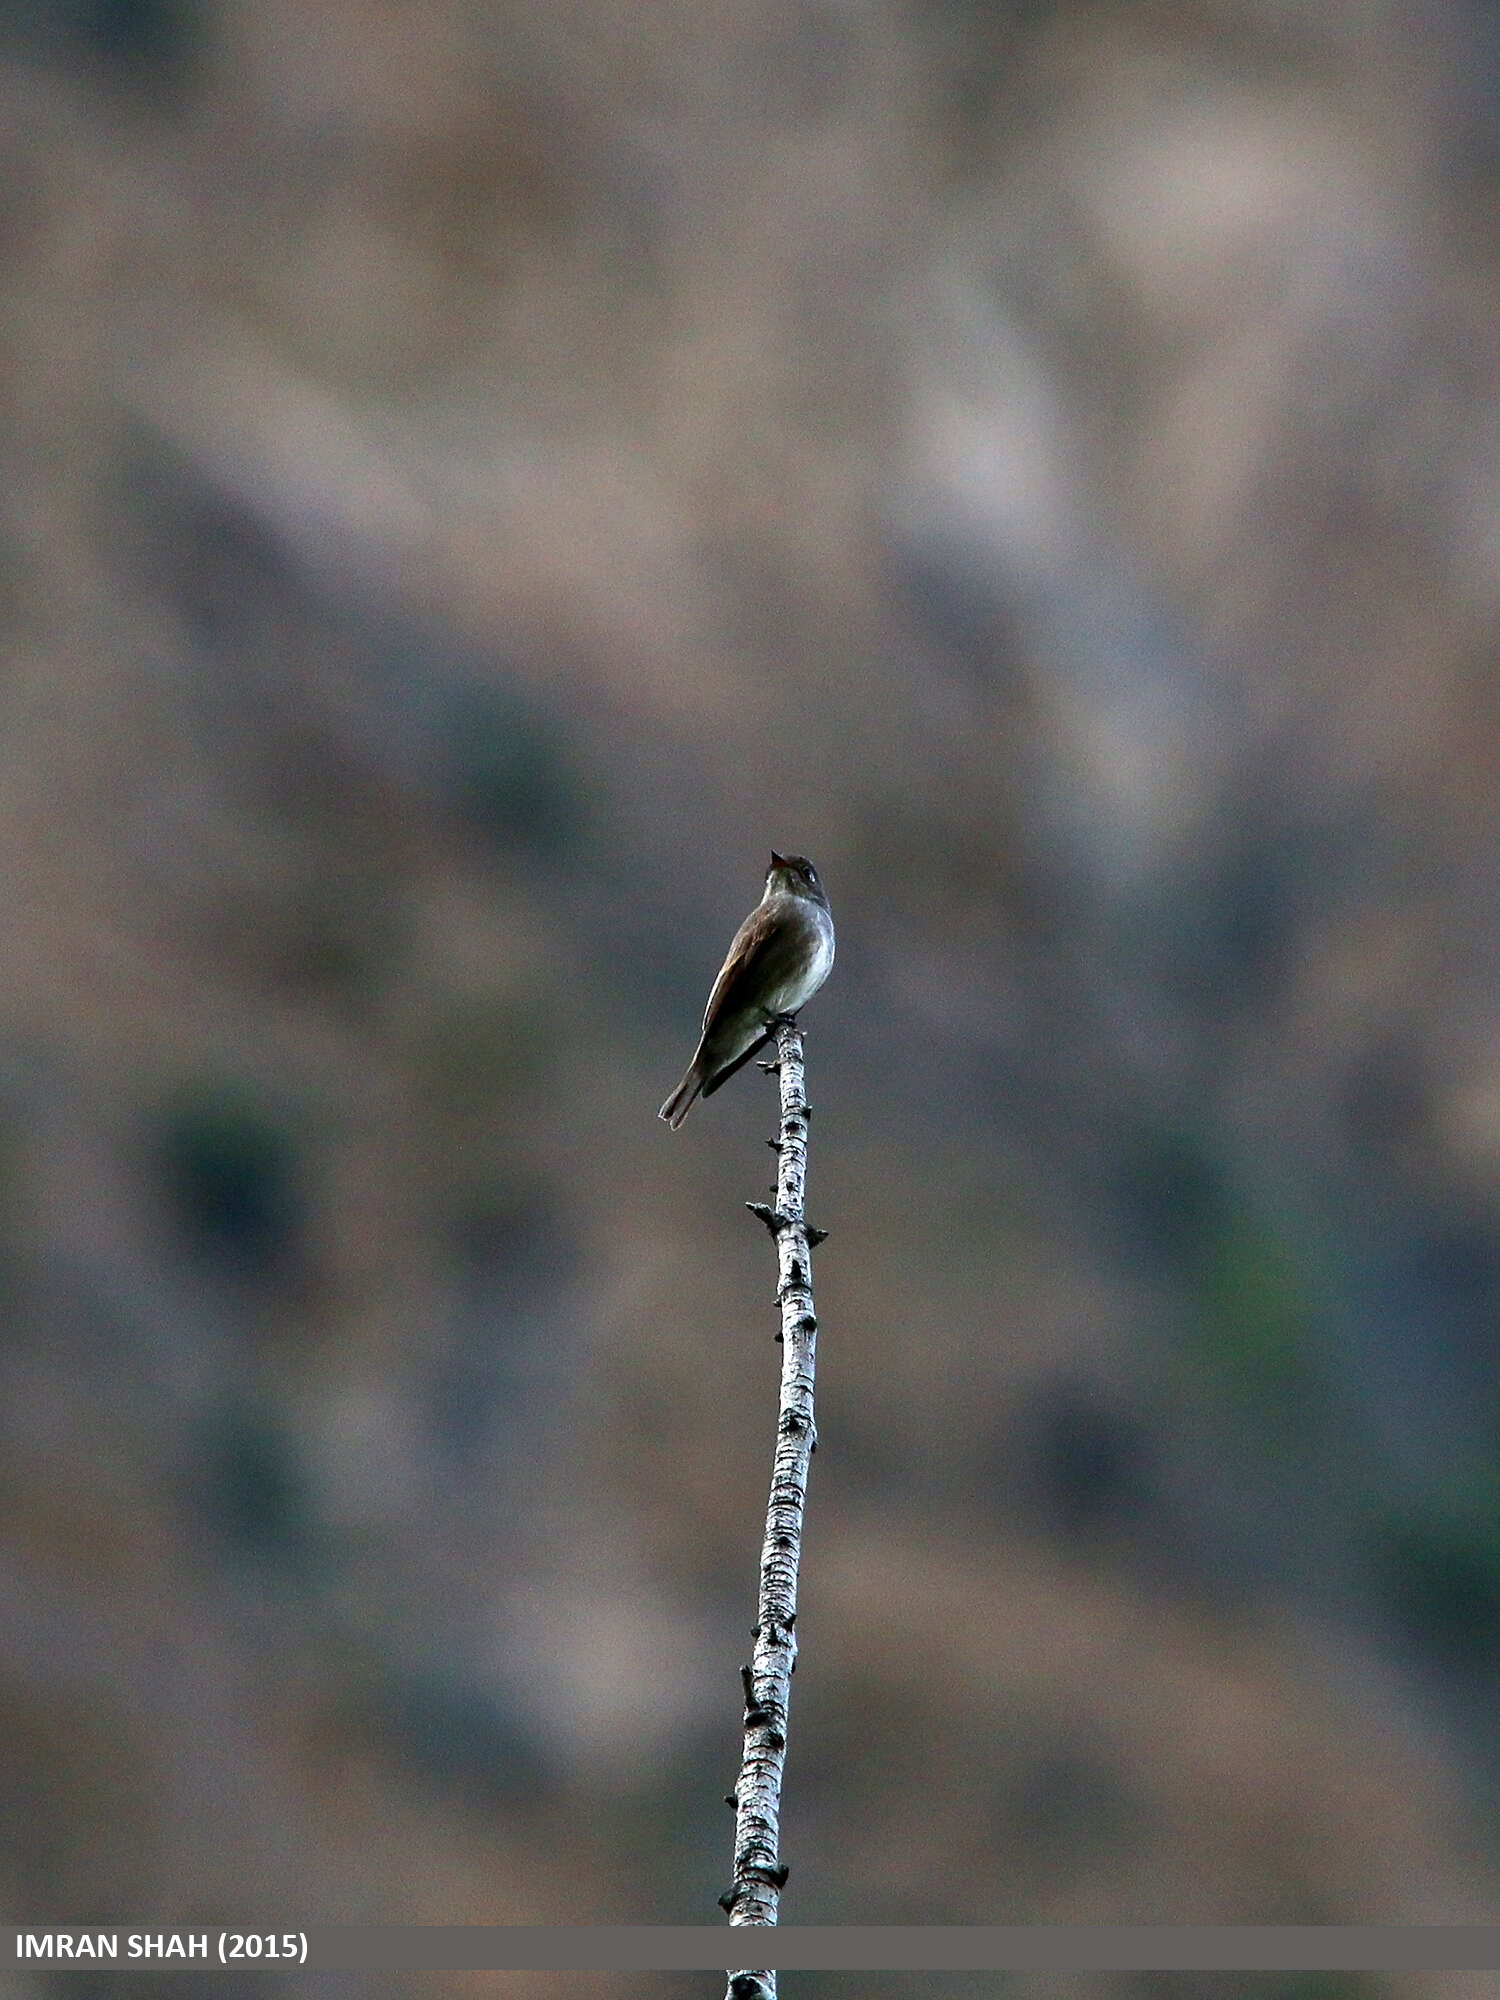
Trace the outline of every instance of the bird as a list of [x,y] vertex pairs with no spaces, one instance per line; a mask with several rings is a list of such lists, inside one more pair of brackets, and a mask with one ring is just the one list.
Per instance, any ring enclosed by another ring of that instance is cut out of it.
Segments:
[[761,900],[738,929],[708,998],[699,1045],[679,1084],[662,1106],[658,1115],[676,1131],[697,1096],[710,1096],[767,1042],[776,1024],[795,1015],[825,982],[834,961],[835,939],[830,905],[813,864],[804,857],[772,851]]

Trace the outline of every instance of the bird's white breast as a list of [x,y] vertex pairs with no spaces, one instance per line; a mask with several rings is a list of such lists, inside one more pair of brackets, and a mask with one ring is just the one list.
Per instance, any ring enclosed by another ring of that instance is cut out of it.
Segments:
[[834,962],[835,944],[832,921],[825,912],[818,910],[815,924],[816,936],[815,946],[802,977],[786,983],[770,1002],[774,1012],[794,1013],[812,997],[826,980]]

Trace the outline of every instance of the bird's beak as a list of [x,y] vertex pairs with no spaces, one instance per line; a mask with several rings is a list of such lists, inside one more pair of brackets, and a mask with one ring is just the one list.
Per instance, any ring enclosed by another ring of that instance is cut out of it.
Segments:
[[773,869],[784,868],[788,865],[787,860],[772,849],[771,856],[771,866]]

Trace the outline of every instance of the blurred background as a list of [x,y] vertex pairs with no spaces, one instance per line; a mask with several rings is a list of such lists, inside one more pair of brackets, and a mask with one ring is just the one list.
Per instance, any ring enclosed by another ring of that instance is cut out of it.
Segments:
[[[1500,790],[1500,12],[1478,0],[649,0],[8,0],[0,30],[0,1297],[0,1892],[12,1922],[715,1922],[774,1420],[773,1258],[743,1201],[764,1195],[775,1092],[750,1069],[670,1136],[654,1113],[690,1054],[708,984],[777,844],[815,857],[839,919],[839,969],[807,1016],[822,1365],[785,1816],[786,1922],[1500,1922]],[[1436,1992],[1430,1977],[1212,1981],[787,1981],[799,1993],[1396,1996]],[[714,1981],[513,1978],[486,1991],[687,1995]],[[458,1993],[483,1982],[390,1979],[339,1991]]]

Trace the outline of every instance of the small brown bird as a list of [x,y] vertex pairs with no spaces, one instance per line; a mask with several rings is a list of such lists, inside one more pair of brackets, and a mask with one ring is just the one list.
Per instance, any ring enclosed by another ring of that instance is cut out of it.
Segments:
[[737,931],[708,999],[699,1046],[680,1083],[658,1112],[676,1130],[697,1096],[711,1094],[766,1043],[777,1021],[796,1013],[825,981],[834,961],[835,939],[830,907],[812,864],[802,856],[784,856],[772,851],[763,898]]

